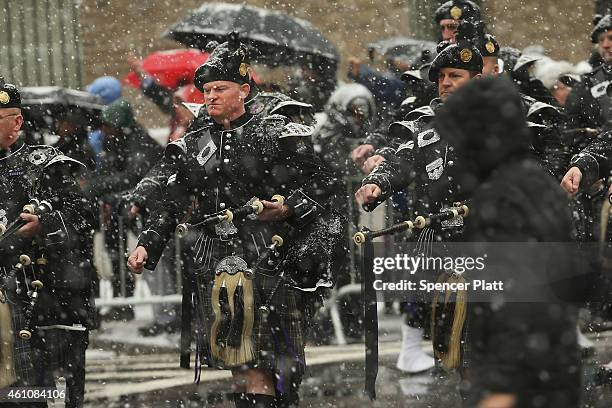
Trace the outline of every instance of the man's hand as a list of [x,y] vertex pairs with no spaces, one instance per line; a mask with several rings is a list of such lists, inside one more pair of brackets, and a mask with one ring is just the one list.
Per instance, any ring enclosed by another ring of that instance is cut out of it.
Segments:
[[18,230],[17,234],[23,237],[29,238],[39,234],[42,232],[42,227],[38,216],[26,213],[21,213],[20,218],[28,222]]
[[139,206],[135,204],[133,204],[130,208],[128,213],[128,217],[134,219],[132,218],[136,218],[140,213],[140,209],[141,210]]
[[131,69],[141,78],[145,75],[145,72],[143,66],[143,61],[139,58],[134,55],[135,54],[130,54],[128,57],[128,63]]
[[148,254],[145,248],[141,246],[137,246],[132,252],[128,258],[127,265],[128,267],[133,273],[140,274],[143,272],[145,263],[148,259]]
[[263,211],[256,217],[261,221],[283,221],[287,219],[291,214],[291,209],[286,205],[281,204],[280,202],[275,202],[262,200],[261,202],[264,207]]
[[568,171],[563,178],[561,182],[561,187],[571,195],[575,195],[578,191],[583,175],[579,168],[575,167],[571,167]]
[[361,168],[367,159],[371,154],[374,150],[373,146],[369,144],[364,144],[355,148],[351,153],[351,159],[357,166]]
[[359,76],[360,70],[361,60],[358,58],[354,57],[350,57],[348,60],[349,70],[350,75],[354,77],[355,77]]
[[370,157],[369,157],[362,166],[361,170],[366,175],[371,173],[374,168],[384,161],[386,161],[384,157],[380,155],[375,155]]
[[477,408],[514,408],[516,403],[516,396],[513,394],[505,394],[500,393],[496,394],[491,394],[487,396],[479,402]]
[[358,204],[361,205],[368,204],[374,202],[381,196],[382,192],[379,186],[375,184],[366,184],[358,189],[355,193],[355,198]]

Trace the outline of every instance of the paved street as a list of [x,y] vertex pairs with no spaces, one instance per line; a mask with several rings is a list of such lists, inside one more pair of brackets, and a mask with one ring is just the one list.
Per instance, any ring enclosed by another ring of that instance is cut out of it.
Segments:
[[[149,407],[153,408],[202,407],[228,408],[234,406],[228,401],[226,393],[230,383],[230,374],[226,371],[202,371],[200,386],[193,385],[194,371],[178,369],[178,353],[174,351],[178,341],[178,335],[164,335],[151,338],[138,337],[137,328],[140,322],[122,323],[105,323],[104,328],[94,335],[88,357],[86,395],[88,407],[101,408]],[[455,374],[431,373],[407,377],[393,367],[399,348],[399,321],[397,317],[387,318],[381,321],[380,367],[377,386],[378,400],[372,404],[362,396],[364,347],[359,344],[307,348],[307,361],[309,368],[301,391],[303,407],[352,407],[370,406],[387,408],[396,407],[417,407],[447,408],[460,406],[459,396],[456,390],[458,378]],[[596,386],[595,363],[612,361],[612,332],[589,334],[596,347],[595,354],[587,359],[585,365],[584,407],[595,408],[608,408],[612,406],[612,385]],[[428,344],[423,341],[423,347],[427,350]]]

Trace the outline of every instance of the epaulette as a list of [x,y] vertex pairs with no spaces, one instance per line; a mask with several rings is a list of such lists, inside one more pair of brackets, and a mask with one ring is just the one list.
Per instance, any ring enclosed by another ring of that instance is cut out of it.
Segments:
[[389,134],[392,136],[398,132],[405,130],[403,129],[407,129],[411,132],[409,133],[414,133],[416,132],[418,128],[416,123],[412,120],[404,120],[406,121],[401,121],[393,122],[389,127]]
[[262,119],[262,125],[265,131],[270,135],[275,135],[279,138],[294,137],[309,137],[313,135],[314,131],[314,127],[289,121],[287,117],[283,115],[273,114]]
[[41,166],[45,168],[57,163],[64,163],[75,164],[80,166],[87,167],[82,162],[65,155],[58,149],[52,146],[44,145],[29,146],[30,150],[27,157],[29,162],[37,166]]
[[[267,105],[272,105],[267,114],[279,114],[284,115],[282,110],[286,109],[309,110],[309,111],[313,110],[313,106],[307,103],[295,100],[284,94],[276,92],[260,92],[256,98],[254,98],[254,104],[257,104],[257,99],[259,99],[262,106]],[[254,109],[260,111],[264,108],[259,109]]]
[[258,98],[271,99],[275,99],[278,101],[292,100],[289,96],[279,92],[259,92],[255,98],[252,99],[255,100]]
[[290,122],[285,125],[281,134],[279,137],[281,138],[292,137],[311,137],[314,132],[314,127],[294,122]]
[[50,160],[44,165],[44,169],[56,163],[67,163],[67,164],[80,166],[84,168],[86,168],[85,164],[79,161],[68,156],[62,155],[64,154],[59,154],[54,157]]
[[522,54],[518,59],[516,63],[513,68],[514,73],[515,72],[519,70],[523,67],[530,64],[540,60],[544,57],[540,55],[526,54]]
[[405,106],[410,105],[415,103],[417,99],[415,96],[411,96],[409,97],[408,97],[401,102],[400,106]]
[[533,122],[527,121],[526,124],[527,128],[548,128],[548,126],[541,124],[540,124]]
[[57,156],[61,154],[59,150],[51,146],[45,145],[34,145],[29,147],[29,152],[27,158],[29,162],[37,166],[41,166],[46,167],[47,163]]
[[523,103],[527,108],[537,101],[536,99],[527,95],[523,93],[520,93],[520,96]]
[[433,117],[435,114],[434,110],[432,109],[430,105],[425,105],[414,109],[408,113],[404,119],[408,121],[415,121],[420,119],[425,116],[429,117]]
[[270,111],[270,114],[280,113],[283,110],[289,108],[305,109],[312,110],[313,106],[310,104],[294,100],[285,100],[287,101],[282,101],[274,106]]
[[553,113],[558,114],[561,112],[557,108],[549,104],[543,102],[537,101],[536,101],[530,105],[528,109],[527,115],[527,119],[533,115],[538,113],[542,113],[544,111],[555,112]]
[[262,118],[262,124],[266,129],[270,129],[272,128],[277,129],[282,127],[287,123],[289,122],[289,118],[285,117],[287,116],[276,114],[272,114],[274,115],[269,115]]
[[281,102],[290,98],[282,93],[272,92],[258,92],[256,96],[249,100],[245,106],[249,113],[253,115],[268,115],[274,106]]

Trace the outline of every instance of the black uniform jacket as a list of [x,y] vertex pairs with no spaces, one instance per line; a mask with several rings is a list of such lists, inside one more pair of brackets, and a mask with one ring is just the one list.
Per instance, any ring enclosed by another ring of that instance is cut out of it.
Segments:
[[39,216],[42,232],[38,237],[26,239],[15,235],[0,242],[0,267],[8,270],[18,262],[20,254],[28,255],[33,261],[42,255],[48,260],[44,270],[38,270],[37,278],[43,282],[35,312],[36,325],[65,324],[90,324],[93,313],[93,301],[91,281],[94,272],[90,255],[92,240],[93,213],[89,202],[83,198],[77,181],[74,177],[74,166],[84,166],[79,162],[64,155],[57,149],[47,146],[31,146],[18,141],[9,150],[0,151],[0,185],[3,192],[0,199],[0,223],[6,225],[19,217],[24,205],[35,199],[48,201],[53,208],[51,212]]
[[[233,220],[240,241],[244,243],[247,261],[253,261],[263,241],[268,244],[273,233],[289,238],[284,250],[287,254],[285,265],[294,269],[306,271],[317,270],[316,276],[330,278],[333,260],[346,226],[344,220],[329,208],[337,181],[314,152],[310,140],[312,128],[306,125],[290,122],[285,116],[273,115],[264,118],[245,113],[226,129],[217,124],[211,124],[172,143],[166,148],[166,155],[177,172],[169,178],[164,204],[152,215],[138,242],[148,250],[149,258],[146,268],[153,269],[168,239],[178,223],[189,212],[189,219],[194,222],[220,210],[243,206],[253,198],[268,200],[275,194],[283,195],[293,214],[286,222],[263,222],[247,218]],[[210,235],[216,236],[218,231],[209,230]]]

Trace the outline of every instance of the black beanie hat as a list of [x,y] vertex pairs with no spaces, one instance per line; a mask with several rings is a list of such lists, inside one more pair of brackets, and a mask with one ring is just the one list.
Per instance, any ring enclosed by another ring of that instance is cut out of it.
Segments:
[[461,69],[473,72],[481,73],[483,68],[483,61],[482,56],[473,42],[475,31],[474,26],[466,21],[460,24],[457,33],[457,43],[441,42],[438,46],[438,54],[432,63],[428,75],[430,81],[436,83],[438,79],[439,72],[441,68],[454,68]]
[[18,89],[15,85],[5,83],[4,78],[0,75],[0,109],[7,108],[21,108],[21,97],[20,93]]
[[215,81],[229,81],[241,84],[250,83],[250,78],[248,68],[247,47],[243,44],[241,44],[236,33],[231,33],[227,42],[220,44],[213,42],[209,43],[206,48],[210,55],[207,61],[196,70],[194,77],[194,84],[196,88],[203,92],[203,84]]
[[448,1],[440,6],[435,12],[435,20],[438,24],[442,19],[465,20],[475,24],[481,20],[481,16],[480,7],[474,2],[467,0],[451,0],[453,1]]

